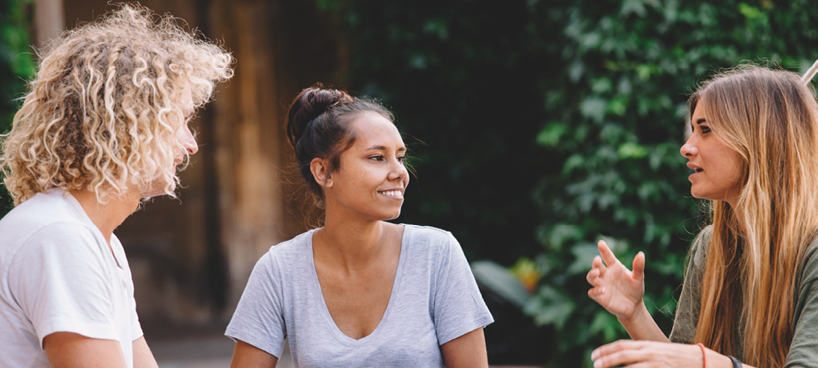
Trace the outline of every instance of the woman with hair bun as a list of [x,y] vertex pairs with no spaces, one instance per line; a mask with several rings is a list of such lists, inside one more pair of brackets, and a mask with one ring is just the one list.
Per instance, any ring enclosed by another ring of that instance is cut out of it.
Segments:
[[693,197],[710,199],[712,223],[700,233],[693,244],[673,327],[668,339],[650,316],[643,301],[645,256],[640,252],[634,259],[632,272],[616,259],[604,242],[599,243],[601,258],[597,255],[586,279],[593,286],[588,295],[615,315],[635,341],[620,341],[600,347],[591,354],[596,368],[624,365],[628,367],[818,367],[818,223],[818,104],[806,81],[794,73],[758,67],[743,67],[714,77],[689,98],[691,136],[680,150],[693,171],[689,178]]
[[298,169],[317,205],[325,210],[324,225],[275,246],[257,262],[225,335],[237,340],[231,367],[275,367],[287,337],[296,367],[488,367],[483,327],[493,322],[457,240],[448,232],[436,228],[385,222],[399,216],[409,178],[404,162],[407,149],[389,111],[374,100],[354,98],[343,91],[319,87],[302,90],[291,105],[287,121],[287,133],[295,152]]

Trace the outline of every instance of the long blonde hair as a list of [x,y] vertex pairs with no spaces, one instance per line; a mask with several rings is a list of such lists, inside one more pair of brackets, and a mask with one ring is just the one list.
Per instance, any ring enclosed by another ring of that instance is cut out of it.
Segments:
[[713,232],[702,283],[701,308],[695,339],[714,350],[727,354],[737,355],[734,346],[740,346],[745,363],[761,368],[780,367],[784,365],[793,336],[792,324],[795,305],[797,272],[818,225],[818,139],[818,106],[812,93],[795,73],[746,65],[719,75],[704,84],[689,100],[690,116],[699,102],[703,102],[704,114],[714,135],[743,157],[743,186],[735,209],[723,201],[712,201]]
[[66,32],[43,53],[35,79],[30,82],[22,107],[15,115],[11,131],[4,137],[0,165],[5,183],[17,206],[37,193],[56,187],[69,191],[83,189],[94,191],[102,203],[113,195],[123,195],[132,184],[143,190],[155,182],[165,183],[164,193],[173,196],[178,179],[173,169],[176,153],[182,150],[174,137],[177,129],[186,129],[170,122],[183,120],[182,112],[173,105],[189,87],[195,107],[199,107],[211,98],[216,82],[232,77],[232,56],[221,48],[179,27],[172,16],[158,17],[148,9],[135,5],[121,5],[119,9],[97,20]]

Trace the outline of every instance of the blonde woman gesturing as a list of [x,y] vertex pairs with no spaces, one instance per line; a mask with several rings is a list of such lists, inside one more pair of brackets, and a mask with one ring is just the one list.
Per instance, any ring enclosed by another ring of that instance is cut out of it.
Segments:
[[601,257],[596,257],[586,279],[593,286],[588,295],[617,317],[634,341],[620,341],[600,347],[591,354],[596,368],[624,365],[630,367],[818,367],[818,241],[814,238],[818,225],[818,106],[810,89],[794,73],[757,67],[744,67],[717,76],[703,85],[689,100],[691,135],[680,151],[688,160],[692,196],[711,200],[712,223],[699,234],[692,248],[672,332],[666,338],[646,310],[643,300],[645,256],[641,252],[635,257],[632,272],[619,262],[603,242],[599,244]]

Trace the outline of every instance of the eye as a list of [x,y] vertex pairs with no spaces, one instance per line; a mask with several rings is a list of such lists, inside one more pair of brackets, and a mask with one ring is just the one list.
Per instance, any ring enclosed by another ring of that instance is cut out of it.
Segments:
[[399,162],[404,163],[406,159],[406,157],[404,156],[398,156],[397,159]]
[[374,155],[369,157],[370,160],[379,161],[383,161],[384,159],[385,158],[381,155]]
[[711,131],[709,127],[708,126],[700,125],[700,129],[701,129],[703,134],[710,133]]

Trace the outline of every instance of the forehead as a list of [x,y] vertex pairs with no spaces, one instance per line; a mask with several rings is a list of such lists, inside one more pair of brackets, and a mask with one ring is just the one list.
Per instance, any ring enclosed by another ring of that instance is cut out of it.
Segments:
[[367,112],[361,114],[353,119],[350,124],[350,129],[355,137],[355,145],[359,145],[367,147],[374,145],[392,145],[403,146],[403,140],[396,126],[390,121],[379,114],[372,112]]
[[705,117],[705,113],[707,108],[707,104],[703,98],[700,98],[696,103],[692,116],[694,125],[698,119],[706,119]]
[[190,86],[186,84],[182,90],[174,100],[174,103],[182,110],[185,115],[191,115],[195,110],[195,105],[192,99],[192,92]]

